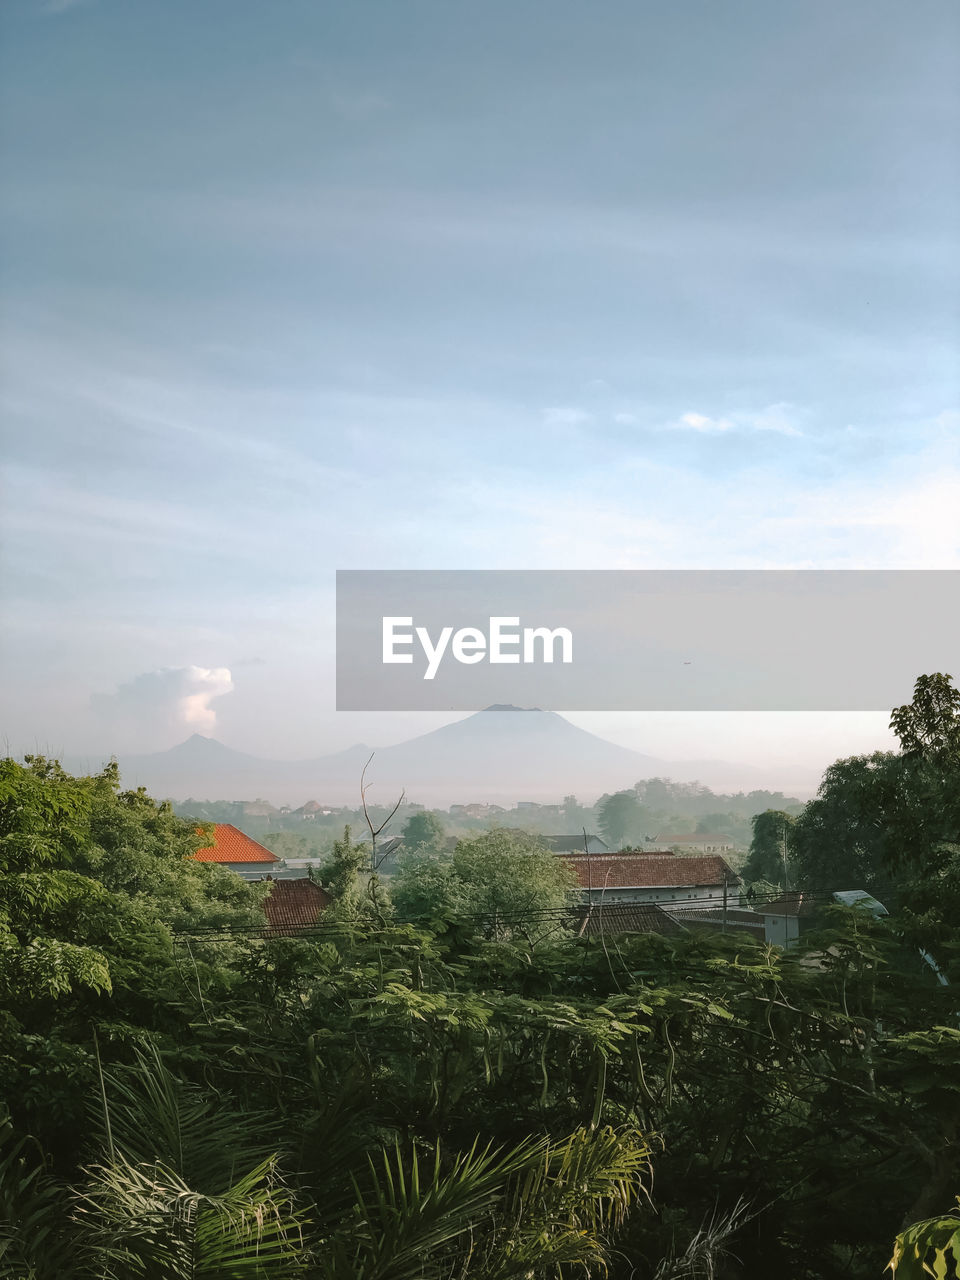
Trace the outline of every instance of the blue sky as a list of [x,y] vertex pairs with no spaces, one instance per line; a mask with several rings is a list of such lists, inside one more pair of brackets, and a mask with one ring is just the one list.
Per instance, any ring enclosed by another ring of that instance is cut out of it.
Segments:
[[[199,727],[246,751],[293,756],[404,737],[438,718],[333,714],[333,572],[339,568],[959,567],[960,12],[952,0],[687,3],[373,0],[8,0],[0,16],[0,231],[2,235],[4,727],[13,749],[153,749]],[[575,719],[649,753],[826,762],[841,751],[886,743],[882,717],[797,721],[608,717]]]

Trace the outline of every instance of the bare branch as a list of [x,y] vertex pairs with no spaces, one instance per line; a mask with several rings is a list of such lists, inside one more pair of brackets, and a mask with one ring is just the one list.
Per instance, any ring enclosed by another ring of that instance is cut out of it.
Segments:
[[366,771],[376,752],[372,752],[365,764],[361,773],[360,788],[363,813],[371,838],[371,870],[377,872],[384,859],[377,860],[376,853],[376,839],[385,829],[395,815],[405,799],[405,789],[402,790],[399,798],[388,815],[378,827],[374,828],[369,812],[366,800],[366,793],[370,784],[365,782]]

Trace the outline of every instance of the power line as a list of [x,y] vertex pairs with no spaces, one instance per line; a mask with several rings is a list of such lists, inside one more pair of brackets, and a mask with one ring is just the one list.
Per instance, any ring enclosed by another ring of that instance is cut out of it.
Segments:
[[[427,925],[439,918],[448,923],[513,925],[569,919],[574,921],[586,914],[656,906],[663,910],[680,908],[680,913],[694,916],[698,911],[722,911],[722,901],[691,896],[683,898],[650,901],[620,900],[583,902],[561,907],[488,911],[471,914],[440,915],[433,913],[394,917],[376,931],[359,921],[356,926],[368,932],[387,932],[392,927]],[[263,923],[207,925],[194,928],[171,930],[175,937],[207,937],[215,935],[261,935],[295,931],[297,936],[315,933],[350,933],[354,927],[349,921],[325,921],[321,918],[311,925],[272,925],[267,921]],[[782,899],[783,893],[771,893],[764,895],[755,895],[748,907],[728,908],[734,910],[750,910]],[[805,899],[816,904],[832,901],[834,889],[802,893]],[[757,910],[756,915],[761,916],[763,910]]]

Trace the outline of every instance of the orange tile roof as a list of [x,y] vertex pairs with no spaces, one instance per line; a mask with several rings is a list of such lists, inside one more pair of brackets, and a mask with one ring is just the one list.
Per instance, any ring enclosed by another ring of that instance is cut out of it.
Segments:
[[271,851],[248,836],[231,824],[214,824],[214,846],[198,850],[193,856],[197,861],[221,863],[274,863],[280,861]]
[[562,861],[572,866],[576,872],[582,888],[592,887],[595,891],[610,888],[688,888],[736,883],[738,878],[720,855],[686,856],[681,857],[668,853],[621,853],[623,854],[559,855]]

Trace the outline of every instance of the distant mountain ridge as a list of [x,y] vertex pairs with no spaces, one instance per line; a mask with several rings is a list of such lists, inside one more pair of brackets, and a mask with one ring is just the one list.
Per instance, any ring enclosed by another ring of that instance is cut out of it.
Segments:
[[[405,788],[408,799],[430,805],[477,801],[506,804],[526,800],[555,803],[571,792],[587,799],[631,785],[643,778],[666,776],[678,781],[699,781],[715,789],[749,790],[780,785],[771,771],[719,761],[672,761],[632,751],[575,726],[556,712],[496,705],[454,723],[376,752],[367,777],[379,802]],[[195,734],[167,751],[121,757],[120,763],[124,786],[144,786],[154,795],[179,799],[262,798],[276,804],[300,805],[311,797],[333,805],[357,803],[360,774],[373,749],[361,743],[340,752],[301,761],[266,760],[235,750],[214,739]],[[81,771],[92,768],[88,759]]]

